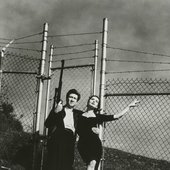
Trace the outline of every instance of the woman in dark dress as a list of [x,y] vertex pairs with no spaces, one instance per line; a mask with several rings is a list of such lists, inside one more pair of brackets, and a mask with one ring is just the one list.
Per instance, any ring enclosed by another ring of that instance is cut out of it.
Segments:
[[98,125],[104,123],[102,122],[112,121],[118,119],[124,115],[130,108],[136,106],[136,104],[140,101],[135,100],[129,105],[121,112],[115,115],[105,115],[97,114],[97,110],[99,110],[99,106],[100,100],[98,96],[94,95],[90,97],[87,103],[87,109],[80,117],[77,126],[77,132],[79,136],[78,145],[77,144],[78,150],[83,160],[87,165],[87,170],[97,170],[99,165],[100,160],[102,155],[102,146],[101,141],[98,136],[99,130],[97,127]]

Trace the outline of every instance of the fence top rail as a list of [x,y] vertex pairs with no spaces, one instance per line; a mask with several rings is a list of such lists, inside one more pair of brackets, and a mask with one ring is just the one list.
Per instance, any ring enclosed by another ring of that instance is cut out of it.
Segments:
[[[88,64],[86,65],[81,65],[67,66],[63,68],[66,69],[70,69],[75,68],[88,67],[93,67],[95,65],[93,64]],[[51,68],[51,70],[54,70],[52,71],[56,70],[60,70],[61,68],[62,67],[57,67],[55,68]]]
[[17,71],[2,71],[3,74],[37,74],[37,72],[33,71],[21,71],[23,72]]

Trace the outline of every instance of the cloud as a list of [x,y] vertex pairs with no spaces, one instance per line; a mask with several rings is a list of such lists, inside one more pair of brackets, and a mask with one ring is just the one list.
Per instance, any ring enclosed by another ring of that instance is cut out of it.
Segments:
[[[89,0],[85,1],[81,0],[33,0],[27,1],[17,0],[9,1],[11,0],[1,1],[0,14],[0,37],[18,37],[42,31],[44,22],[49,22],[49,34],[53,35],[62,34],[88,32],[102,31],[103,18],[107,17],[109,22],[108,45],[122,48],[157,53],[169,54],[170,52],[169,46],[170,42],[169,36],[170,34],[170,25],[169,21],[170,15],[169,11],[170,3],[168,0],[161,1],[157,0],[107,0],[103,1],[99,0]],[[64,45],[94,42],[95,38],[101,40],[101,36],[89,36],[65,37],[60,37],[48,40],[49,44],[60,45]],[[134,64],[133,67],[144,69],[153,68],[151,69],[165,68],[165,66],[146,64]],[[150,55],[150,56],[143,55],[139,58],[144,61],[157,60],[165,60],[168,58],[159,57]],[[118,63],[117,67],[109,66],[109,69],[125,69],[129,69],[130,63],[122,65],[122,63]],[[123,53],[126,55],[136,59],[140,55],[133,53]],[[114,57],[114,51],[108,50],[108,57]],[[153,76],[150,73],[149,76]]]
[[7,0],[1,3],[1,8],[0,12],[1,16],[1,26],[0,35],[8,36],[17,36],[34,32],[41,30],[44,22],[48,22],[50,31],[54,33],[80,32],[85,31],[98,30],[102,28],[102,19],[106,17],[109,18],[109,40],[111,44],[122,45],[141,49],[162,51],[166,50],[164,48],[165,42],[169,43],[169,39],[167,37],[169,34],[169,24],[168,20],[170,16],[169,12],[169,8],[170,3],[166,1],[161,2],[157,0],[145,0],[141,1],[137,0],[118,0],[108,0],[104,1],[94,0],[96,1],[89,0],[85,1],[81,0],[71,0],[73,1],[65,0],[53,0],[49,1],[45,0],[25,1],[19,0],[15,0],[11,1]]

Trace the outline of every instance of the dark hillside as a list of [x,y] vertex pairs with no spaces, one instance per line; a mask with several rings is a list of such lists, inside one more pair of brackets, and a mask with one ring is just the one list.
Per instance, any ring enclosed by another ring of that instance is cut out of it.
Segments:
[[[162,160],[158,160],[149,158],[142,156],[132,154],[122,151],[115,149],[109,148],[105,148],[105,155],[104,170],[170,170],[170,162]],[[85,170],[85,165],[86,164],[82,163],[81,157],[80,159],[78,154],[78,157],[75,162],[75,170]],[[77,154],[77,151],[76,152]]]

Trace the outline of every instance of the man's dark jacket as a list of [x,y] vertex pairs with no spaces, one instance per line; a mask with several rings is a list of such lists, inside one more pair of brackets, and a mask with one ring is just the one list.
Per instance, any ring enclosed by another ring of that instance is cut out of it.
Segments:
[[[52,110],[46,120],[45,123],[46,128],[48,128],[48,131],[49,137],[53,135],[56,131],[64,130],[65,128],[64,124],[64,120],[63,120],[66,115],[64,108],[66,107],[63,107],[62,111],[61,111],[57,113],[56,113]],[[77,126],[77,122],[80,115],[84,113],[83,112],[79,110],[75,109],[73,109],[73,113],[74,125],[76,131]]]
[[64,108],[63,109],[63,110],[57,113],[56,113],[52,110],[49,115],[45,122],[45,125],[48,129],[48,133],[47,148],[48,152],[47,161],[47,166],[46,170],[70,170],[74,169],[72,168],[74,160],[74,146],[76,138],[76,132],[78,119],[79,117],[83,112],[79,110],[75,109],[73,109],[73,117],[74,121],[75,133],[74,133],[70,130],[66,130],[64,124],[64,120],[63,120],[66,114]]

